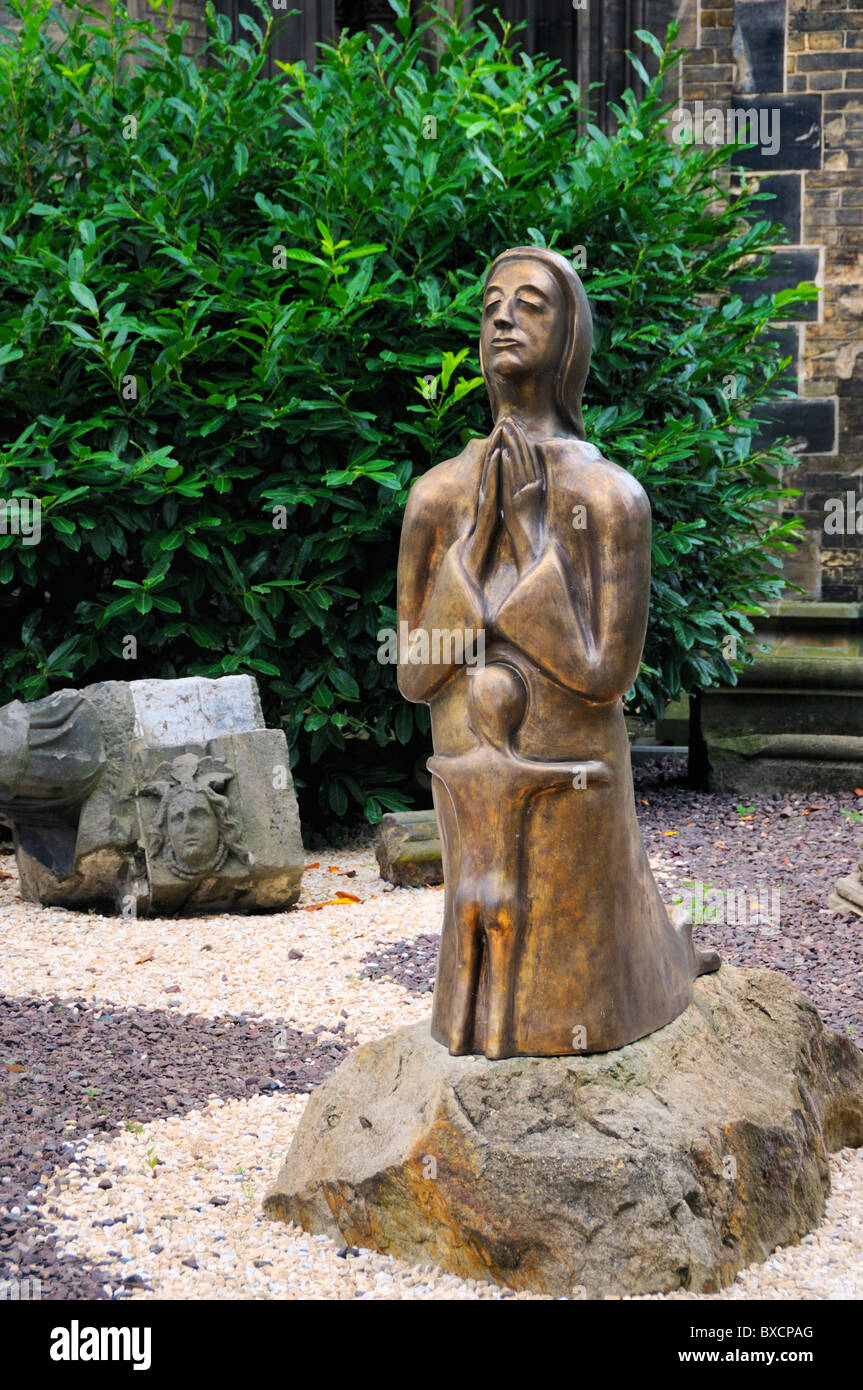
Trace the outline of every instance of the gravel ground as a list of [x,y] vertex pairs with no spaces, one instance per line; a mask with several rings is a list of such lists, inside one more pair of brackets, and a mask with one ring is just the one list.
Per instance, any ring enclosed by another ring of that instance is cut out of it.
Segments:
[[[694,929],[700,945],[710,940],[730,964],[780,970],[815,1003],[827,1023],[848,1032],[863,1045],[863,935],[858,918],[829,912],[826,902],[837,878],[853,871],[860,856],[860,840],[863,835],[863,795],[763,795],[744,799],[728,795],[694,793],[660,772],[649,771],[638,780],[637,803],[644,841],[668,902],[693,893],[693,882],[724,890],[747,890],[748,899],[762,903],[767,921],[751,924],[704,924]],[[777,891],[780,911],[773,912]]]
[[[284,1156],[308,1094],[354,1046],[428,1014],[443,905],[440,890],[392,890],[380,880],[370,843],[310,852],[299,909],[274,916],[135,921],[33,906],[20,900],[13,857],[0,856],[0,1278],[38,1277],[43,1298],[478,1299],[529,1297],[368,1252],[355,1252],[263,1218],[259,1205]],[[667,764],[638,769],[636,795],[647,851],[667,901],[692,892],[691,883],[750,890],[752,898],[781,908],[756,925],[707,923],[695,929],[702,944],[713,942],[730,963],[779,968],[815,1001],[827,1021],[863,1038],[863,941],[857,920],[826,912],[828,890],[857,860],[863,797],[735,798],[691,793]],[[823,1226],[800,1243],[743,1272],[720,1299],[863,1298],[863,1152],[846,1151],[831,1160],[833,1190]]]

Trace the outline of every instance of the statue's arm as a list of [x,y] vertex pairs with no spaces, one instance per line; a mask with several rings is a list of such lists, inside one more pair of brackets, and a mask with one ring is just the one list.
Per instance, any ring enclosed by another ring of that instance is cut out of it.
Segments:
[[524,780],[525,784],[537,791],[570,785],[579,773],[584,773],[587,785],[605,783],[611,781],[611,771],[607,764],[600,760],[588,760],[561,762],[543,762],[525,759],[514,755],[513,760]]
[[[495,622],[499,634],[514,644],[547,675],[591,703],[608,703],[624,694],[637,675],[646,629],[649,601],[651,524],[649,502],[641,489],[626,489],[607,508],[591,507],[592,524],[587,533],[574,532],[568,546],[551,536],[538,563],[523,575],[498,612]],[[576,547],[588,546],[587,554],[576,554]]]
[[[420,480],[413,488],[409,497],[402,529],[398,565],[398,619],[407,623],[408,632],[423,628],[431,641],[434,632],[454,632],[482,628],[482,597],[462,564],[460,538],[448,535],[450,512],[439,492]],[[400,661],[398,671],[399,690],[411,702],[428,702],[463,664],[452,660],[437,663]],[[454,656],[455,644],[440,643],[438,655]]]

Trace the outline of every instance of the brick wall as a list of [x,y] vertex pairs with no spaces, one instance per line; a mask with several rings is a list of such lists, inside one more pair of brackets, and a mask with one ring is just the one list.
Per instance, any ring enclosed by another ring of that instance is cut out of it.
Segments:
[[[184,51],[192,57],[198,52],[208,37],[204,16],[204,0],[175,0],[173,10],[175,25],[187,21],[189,26],[184,42]],[[130,7],[131,12],[135,12],[135,6],[140,17],[153,16],[154,12],[145,0],[131,0]],[[158,14],[155,20],[158,27]]]
[[[178,27],[182,22],[187,22],[189,26],[184,39],[183,51],[191,57],[199,53],[208,36],[204,16],[205,0],[174,0],[172,12],[174,26]],[[126,7],[130,15],[138,19],[147,20],[153,24],[154,28],[163,33],[168,29],[164,10],[155,11],[146,0],[125,0]],[[104,0],[92,0],[98,8],[109,8]]]
[[[204,14],[205,0],[174,0],[173,14],[175,26],[188,20],[189,26],[184,43],[184,51],[192,57],[199,52],[207,36]],[[130,15],[136,18],[149,20],[155,28],[163,32],[167,29],[164,13],[155,10],[144,0],[125,0],[126,7]],[[0,0],[0,22],[14,31],[21,27],[19,22]],[[108,0],[88,0],[89,4],[107,18],[111,15]],[[62,43],[63,31],[59,26],[51,25],[46,29],[58,45]],[[54,0],[58,12],[69,12],[60,0]],[[296,0],[300,5],[304,0]]]
[[[803,519],[807,537],[787,572],[811,597],[835,601],[863,601],[863,535],[846,525],[844,533],[825,528],[825,503],[840,498],[853,494],[852,507],[863,497],[863,0],[735,0],[717,7],[708,0],[655,0],[647,22],[659,34],[675,12],[681,23],[681,41],[688,51],[678,92],[679,103],[689,108],[737,108],[778,113],[780,139],[777,153],[749,152],[750,178],[776,195],[764,212],[787,227],[791,247],[775,254],[771,287],[812,279],[823,289],[817,305],[808,306],[802,321],[777,325],[775,332],[793,361],[788,380],[799,398],[774,407],[766,436],[793,435],[801,465],[788,473],[787,482],[803,492],[791,509]],[[858,524],[863,533],[863,499]]]
[[808,396],[832,390],[837,400],[838,450],[807,459],[802,514],[808,528],[822,530],[822,598],[831,599],[863,598],[863,537],[824,534],[824,500],[851,492],[863,498],[863,0],[831,0],[830,7],[789,0],[788,91],[817,94],[823,109],[824,148],[822,169],[806,173],[803,200],[806,239],[824,247],[823,307],[821,321],[805,328],[803,395]]

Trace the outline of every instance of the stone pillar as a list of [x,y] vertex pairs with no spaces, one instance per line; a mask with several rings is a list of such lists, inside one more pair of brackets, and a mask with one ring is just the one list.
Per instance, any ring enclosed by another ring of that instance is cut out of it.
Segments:
[[[860,605],[863,598],[863,287],[863,193],[860,188],[863,143],[863,4],[854,0],[676,0],[682,43],[687,48],[678,100],[683,105],[754,114],[779,124],[778,148],[762,142],[739,158],[752,182],[775,197],[756,212],[783,225],[789,242],[776,250],[770,279],[740,286],[745,299],[810,280],[822,289],[818,299],[804,306],[795,320],[775,323],[771,332],[791,360],[785,378],[797,395],[758,412],[768,420],[759,437],[765,443],[790,434],[800,466],[785,470],[782,482],[801,491],[786,509],[804,522],[803,542],[783,566],[787,579],[803,588],[803,602],[780,604],[757,633],[770,647],[733,689],[708,692],[697,702],[704,735],[691,750],[691,768],[709,764],[711,785],[744,794],[766,783],[787,788],[838,790],[861,784],[861,767],[854,739],[862,735]],[[657,32],[670,0],[650,0],[650,17]]]

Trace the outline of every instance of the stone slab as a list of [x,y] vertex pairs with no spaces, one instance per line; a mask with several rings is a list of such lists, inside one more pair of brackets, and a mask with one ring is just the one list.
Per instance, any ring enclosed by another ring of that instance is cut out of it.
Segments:
[[147,680],[130,682],[128,687],[133,703],[135,722],[135,736],[152,746],[171,746],[184,743],[201,743],[211,739],[265,728],[256,683],[247,674],[213,678],[193,677],[170,680]]
[[[247,675],[208,680],[198,677],[173,681],[104,682],[27,705],[12,704],[0,712],[0,810],[13,828],[23,896],[47,905],[90,906],[131,915],[273,910],[289,908],[299,896],[303,862],[300,825],[284,731],[265,727],[255,681]],[[206,852],[193,843],[196,834],[204,836]],[[187,839],[191,860],[184,862],[183,840]]]
[[835,794],[846,793],[863,784],[863,761],[855,762],[808,758],[747,757],[714,751],[710,749],[710,786],[712,791],[745,796],[763,791],[767,787],[776,794],[825,792]]

